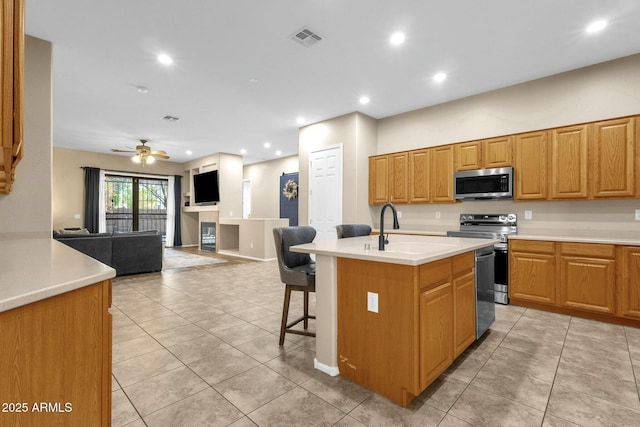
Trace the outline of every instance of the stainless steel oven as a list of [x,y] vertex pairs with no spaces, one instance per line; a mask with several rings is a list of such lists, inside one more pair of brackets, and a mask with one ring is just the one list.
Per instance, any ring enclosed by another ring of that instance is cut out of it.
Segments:
[[447,236],[456,237],[487,238],[500,239],[500,242],[494,245],[495,256],[494,265],[494,299],[496,303],[508,304],[508,280],[509,276],[508,259],[508,236],[517,233],[517,216],[514,214],[460,214],[460,230],[447,231]]

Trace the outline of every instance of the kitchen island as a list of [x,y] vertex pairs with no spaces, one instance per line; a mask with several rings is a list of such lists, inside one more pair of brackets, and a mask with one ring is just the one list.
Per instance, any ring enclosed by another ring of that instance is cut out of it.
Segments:
[[402,405],[406,406],[456,359],[475,339],[474,250],[495,245],[498,240],[444,237],[433,237],[395,234],[390,236],[385,251],[377,251],[378,236],[367,236],[292,246],[291,251],[316,254],[316,350],[315,367],[331,375],[342,375]]

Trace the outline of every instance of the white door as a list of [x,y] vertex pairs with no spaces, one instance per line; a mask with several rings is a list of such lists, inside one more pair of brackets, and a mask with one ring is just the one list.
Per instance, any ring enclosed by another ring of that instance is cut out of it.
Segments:
[[310,153],[309,182],[309,224],[316,229],[317,233],[315,241],[336,240],[337,236],[335,227],[342,222],[342,193],[343,175],[342,160],[343,156],[342,145],[338,145],[317,150]]

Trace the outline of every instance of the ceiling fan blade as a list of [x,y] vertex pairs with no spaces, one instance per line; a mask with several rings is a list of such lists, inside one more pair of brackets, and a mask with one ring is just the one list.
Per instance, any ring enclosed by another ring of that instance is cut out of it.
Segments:
[[134,150],[125,150],[115,149],[111,149],[112,152],[116,152],[129,153],[136,153],[136,151]]
[[150,154],[154,155],[155,154],[159,154],[164,155],[168,154],[164,151],[162,150],[153,150],[155,151],[151,151]]
[[150,155],[157,158],[165,159],[169,159],[170,157],[164,154],[157,154],[151,153]]

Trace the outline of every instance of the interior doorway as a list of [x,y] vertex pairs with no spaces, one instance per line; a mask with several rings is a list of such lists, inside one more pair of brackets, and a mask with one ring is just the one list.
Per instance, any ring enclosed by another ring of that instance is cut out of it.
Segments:
[[337,239],[336,228],[342,221],[343,152],[342,144],[316,150],[310,153],[309,176],[309,225],[315,228],[317,233],[315,241],[333,240]]

